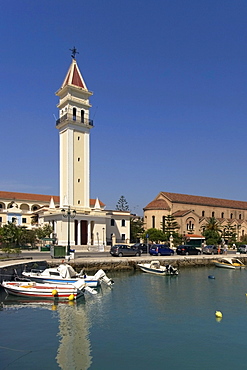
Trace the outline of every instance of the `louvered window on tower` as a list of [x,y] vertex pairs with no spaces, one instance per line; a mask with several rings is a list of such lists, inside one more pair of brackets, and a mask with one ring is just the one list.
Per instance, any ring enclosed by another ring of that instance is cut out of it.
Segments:
[[84,123],[84,110],[81,110],[81,123]]
[[73,108],[73,120],[76,121],[76,108]]

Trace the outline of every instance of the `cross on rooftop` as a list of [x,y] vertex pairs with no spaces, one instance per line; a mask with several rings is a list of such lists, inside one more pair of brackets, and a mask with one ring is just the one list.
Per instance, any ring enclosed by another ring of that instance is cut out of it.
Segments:
[[74,46],[73,49],[68,49],[71,51],[72,51],[71,57],[74,59],[76,58],[76,54],[79,54],[79,52],[77,52],[77,50]]

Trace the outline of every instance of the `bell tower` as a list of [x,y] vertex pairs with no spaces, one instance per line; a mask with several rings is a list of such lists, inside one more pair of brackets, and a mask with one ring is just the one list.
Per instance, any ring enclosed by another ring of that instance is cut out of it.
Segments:
[[60,208],[68,205],[85,209],[89,209],[90,205],[90,131],[93,126],[93,121],[89,119],[89,110],[91,106],[89,102],[89,98],[92,94],[87,88],[80,71],[75,58],[77,52],[75,48],[72,51],[72,62],[62,85],[56,94],[59,98],[59,102],[57,106],[59,110],[59,118],[56,122],[56,127],[59,131],[60,163]]

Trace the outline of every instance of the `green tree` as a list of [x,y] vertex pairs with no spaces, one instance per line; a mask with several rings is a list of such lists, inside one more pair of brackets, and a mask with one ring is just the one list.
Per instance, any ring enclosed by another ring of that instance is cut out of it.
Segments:
[[21,247],[27,244],[35,245],[37,238],[41,239],[45,237],[49,237],[53,230],[51,226],[47,224],[37,229],[29,230],[22,226],[19,226],[12,222],[8,222],[8,223],[4,225],[0,229],[0,237],[1,247],[9,250]]
[[40,227],[36,229],[36,234],[38,239],[42,239],[48,237],[50,237],[50,235],[53,231],[53,229],[51,225],[47,224],[46,224],[42,227]]
[[116,206],[116,210],[121,211],[129,211],[129,206],[127,201],[123,195],[122,195],[118,201]]
[[205,238],[206,242],[208,245],[212,245],[220,243],[221,239],[221,228],[218,221],[213,217],[211,217],[207,222],[203,231],[202,234]]
[[236,227],[235,226],[231,226],[231,224],[229,221],[226,226],[225,225],[222,232],[222,236],[226,243],[235,243],[236,241],[237,235],[236,231]]
[[26,228],[22,226],[18,226],[13,222],[9,222],[3,226],[0,231],[2,243],[6,246],[10,248],[12,247],[14,248],[21,245],[24,231]]
[[144,232],[143,221],[143,219],[138,217],[131,217],[130,222],[130,241],[134,243],[134,242],[138,242],[142,236]]
[[155,228],[151,228],[147,230],[146,230],[144,234],[143,233],[143,238],[146,239],[146,235],[148,235],[148,239],[153,242],[158,243],[162,241],[165,241],[165,235],[162,230],[159,230]]

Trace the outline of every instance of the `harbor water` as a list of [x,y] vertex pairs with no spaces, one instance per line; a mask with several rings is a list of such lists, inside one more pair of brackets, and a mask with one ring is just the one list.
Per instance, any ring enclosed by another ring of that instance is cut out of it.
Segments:
[[[138,271],[107,274],[115,280],[114,288],[102,287],[96,296],[87,295],[76,302],[25,301],[21,299],[6,297],[5,292],[1,292],[0,320],[1,324],[0,355],[0,370],[22,368],[39,370],[50,369],[100,370],[163,369],[204,370],[221,368],[225,370],[246,369],[247,323],[247,269],[231,270],[212,267],[184,268],[177,277],[155,276]],[[216,319],[215,311],[222,311],[223,319]]]

